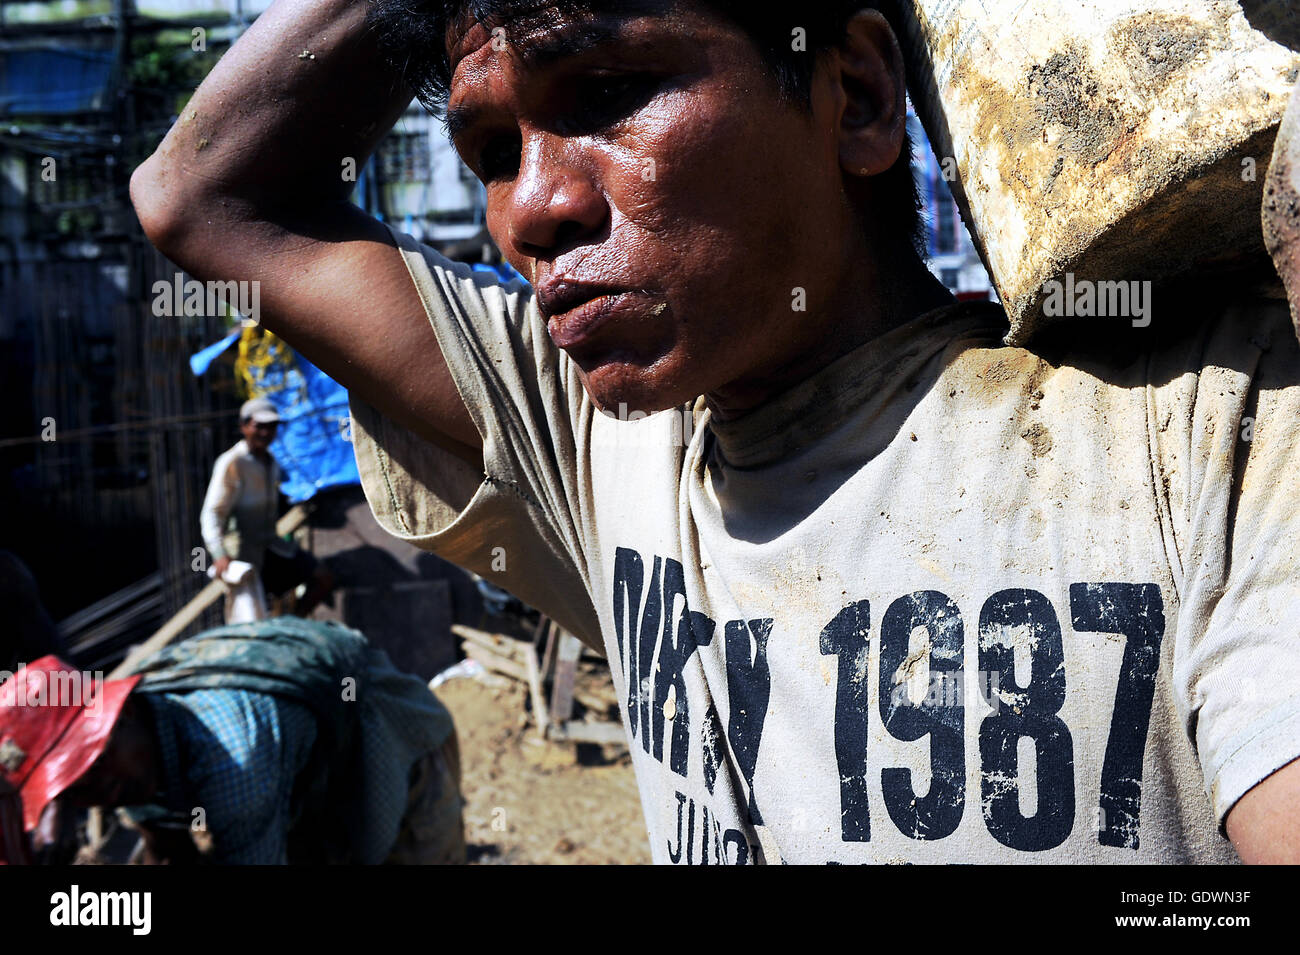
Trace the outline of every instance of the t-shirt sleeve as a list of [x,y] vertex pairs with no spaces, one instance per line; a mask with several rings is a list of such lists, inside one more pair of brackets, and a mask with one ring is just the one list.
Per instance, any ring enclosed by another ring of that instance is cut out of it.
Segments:
[[1157,397],[1152,406],[1152,432],[1156,439],[1158,477],[1169,511],[1172,548],[1167,546],[1180,588],[1173,680],[1179,713],[1199,755],[1207,790],[1220,824],[1245,792],[1300,755],[1300,495],[1300,349],[1284,302],[1236,306],[1210,325],[1189,352],[1181,375],[1174,368],[1156,369]]
[[505,283],[446,258],[408,236],[393,232],[461,397],[483,441],[483,473],[380,414],[362,400],[352,398],[353,440],[362,484],[377,520],[387,531],[482,576],[539,609],[592,646],[600,646],[599,624],[589,591],[583,544],[588,528],[590,476],[586,454],[592,407],[571,361],[551,342],[528,285],[518,280]]

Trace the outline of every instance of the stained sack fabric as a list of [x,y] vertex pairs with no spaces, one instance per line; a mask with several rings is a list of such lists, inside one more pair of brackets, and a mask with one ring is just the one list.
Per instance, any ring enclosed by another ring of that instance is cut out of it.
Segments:
[[377,864],[385,860],[397,837],[408,802],[411,772],[418,760],[444,744],[454,730],[450,714],[419,679],[394,669],[386,654],[370,646],[362,634],[333,622],[285,617],[212,629],[168,648],[138,663],[133,672],[143,676],[136,693],[183,694],[201,690],[227,689],[266,694],[307,707],[316,718],[317,743],[297,785],[295,837],[289,857],[315,851],[321,857],[312,860]]

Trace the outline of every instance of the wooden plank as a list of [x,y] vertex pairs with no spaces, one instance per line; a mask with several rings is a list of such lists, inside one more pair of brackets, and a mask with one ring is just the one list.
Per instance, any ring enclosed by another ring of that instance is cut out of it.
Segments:
[[541,673],[536,648],[528,644],[525,649],[529,690],[532,708],[537,727],[543,736],[547,735],[550,722],[549,714],[545,706],[544,696],[542,690]]
[[558,741],[602,744],[600,745],[621,744],[626,745],[628,741],[626,731],[621,723],[603,722],[586,722],[570,721],[561,725],[554,725],[552,736]]
[[147,640],[133,649],[118,667],[109,674],[108,679],[119,679],[127,675],[138,662],[162,649],[177,637],[213,603],[225,593],[226,587],[221,581],[212,580],[172,618]]
[[544,615],[540,617],[537,632],[538,636],[534,643],[543,647],[540,664],[540,672],[543,683],[553,669],[558,632],[558,625]]
[[490,670],[510,677],[525,683],[529,683],[529,673],[526,665],[506,658],[492,651],[474,643],[466,642],[462,645],[468,657],[477,661]]
[[556,723],[564,723],[571,719],[573,708],[573,696],[577,662],[581,652],[582,645],[578,638],[556,627],[559,632],[550,712],[552,721]]
[[88,844],[97,853],[106,841],[104,818],[104,809],[95,805],[89,809],[86,822],[86,836]]
[[574,699],[588,710],[598,713],[603,713],[617,706],[617,700],[613,695],[580,687],[575,687],[573,695]]
[[452,633],[465,641],[482,647],[504,657],[524,663],[524,648],[528,645],[523,641],[515,640],[504,635],[491,633],[459,624],[452,624],[450,628]]

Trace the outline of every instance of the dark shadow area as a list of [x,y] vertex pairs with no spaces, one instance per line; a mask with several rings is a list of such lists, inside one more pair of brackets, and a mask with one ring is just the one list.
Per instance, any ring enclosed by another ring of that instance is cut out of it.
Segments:
[[466,845],[467,853],[467,862],[472,863],[478,863],[504,861],[501,857],[501,850],[498,844],[471,844]]
[[1244,14],[1250,25],[1273,41],[1294,50],[1300,51],[1300,12],[1293,0],[1239,0]]

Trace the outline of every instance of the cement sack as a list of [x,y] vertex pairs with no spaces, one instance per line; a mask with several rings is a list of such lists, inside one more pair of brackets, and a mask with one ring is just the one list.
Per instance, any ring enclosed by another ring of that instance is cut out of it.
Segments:
[[1009,340],[1023,343],[1043,321],[1060,314],[1060,289],[1104,282],[1161,281],[1217,269],[1228,270],[1265,256],[1260,225],[1262,186],[1278,124],[1300,70],[1300,17],[1290,0],[996,0],[901,0],[901,33],[912,85],[912,98],[1013,326]]

